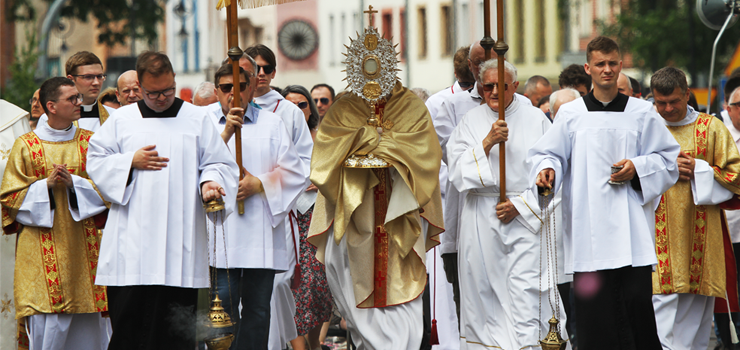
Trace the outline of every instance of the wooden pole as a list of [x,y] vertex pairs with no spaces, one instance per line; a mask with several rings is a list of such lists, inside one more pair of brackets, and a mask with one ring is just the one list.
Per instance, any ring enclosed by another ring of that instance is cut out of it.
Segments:
[[[508,46],[504,40],[504,28],[503,5],[504,0],[497,0],[497,40],[494,46],[494,50],[497,54],[498,62],[498,84],[499,116],[499,120],[505,120],[505,108],[504,104],[505,98],[505,91],[504,87],[505,79],[505,74],[504,55],[508,50]],[[501,141],[500,145],[499,156],[500,178],[500,202],[506,201],[506,178],[505,173],[506,165],[505,161],[506,157],[505,148],[505,143]]]
[[[504,55],[508,50],[508,46],[504,40],[503,0],[497,0],[497,35],[498,39],[495,42],[491,36],[490,0],[484,0],[484,37],[480,43],[485,50],[485,60],[491,59],[491,52],[492,48],[497,54],[498,64],[498,76],[499,120],[505,120],[505,106],[503,104],[505,100],[504,91],[505,74],[504,61]],[[507,200],[506,193],[506,162],[505,143],[501,142],[499,146],[500,190],[500,202],[504,202]]]
[[[230,4],[227,8],[227,22],[228,44],[230,48],[228,54],[231,61],[233,72],[233,106],[237,107],[241,105],[240,89],[239,88],[241,79],[239,61],[243,53],[238,44],[238,15],[237,0],[231,0]],[[244,176],[242,161],[242,147],[241,128],[236,128],[234,133],[235,141],[235,146],[236,162],[239,168],[240,175],[239,177],[240,181]],[[238,201],[238,211],[240,215],[244,214],[244,201]]]

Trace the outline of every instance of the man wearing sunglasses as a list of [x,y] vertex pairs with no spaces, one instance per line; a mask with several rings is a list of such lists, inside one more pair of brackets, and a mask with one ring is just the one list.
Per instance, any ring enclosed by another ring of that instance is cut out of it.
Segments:
[[225,206],[223,216],[228,216],[235,207],[239,169],[204,108],[194,106],[175,97],[175,75],[168,57],[161,53],[146,51],[137,58],[136,71],[144,100],[119,108],[114,115],[90,140],[87,170],[100,192],[112,204],[101,244],[96,284],[107,286],[113,332],[109,349],[186,349],[195,347],[195,316],[183,317],[182,310],[195,309],[199,288],[209,288],[208,244],[204,203],[223,197]]
[[318,84],[313,86],[310,92],[318,110],[320,119],[323,119],[324,116],[333,103],[335,96],[335,91],[330,85],[326,84]]
[[[67,77],[73,81],[78,91],[83,97],[80,116],[80,120],[74,123],[81,128],[95,132],[108,118],[115,110],[109,107],[105,106],[97,100],[107,76],[104,72],[101,60],[93,53],[86,51],[79,51],[68,59],[65,65]],[[46,115],[42,115],[39,120],[38,125],[46,123],[47,119]]]
[[[538,349],[540,336],[549,330],[548,321],[552,315],[549,305],[563,308],[560,298],[548,302],[548,296],[556,286],[543,282],[540,278],[547,279],[547,272],[541,263],[540,229],[543,221],[536,191],[532,191],[528,178],[530,167],[525,160],[528,149],[551,127],[551,123],[540,109],[522,102],[528,98],[515,96],[518,85],[516,67],[505,61],[505,80],[499,80],[498,61],[493,59],[482,63],[479,80],[484,92],[485,104],[474,108],[467,113],[448,139],[447,148],[450,181],[459,193],[466,193],[459,219],[458,236],[460,261],[459,268],[462,305],[460,331],[463,344],[481,344],[487,347],[507,349]],[[506,142],[506,201],[500,202],[500,187],[499,146],[501,142]],[[506,112],[505,121],[499,119],[499,112],[504,107]],[[566,317],[562,314],[560,320],[563,331]],[[498,99],[501,88],[504,93],[504,100]],[[541,312],[533,305],[543,305]]]
[[[443,164],[448,165],[447,161],[446,146],[450,135],[465,114],[474,108],[485,103],[483,99],[483,89],[480,79],[480,66],[485,60],[485,51],[478,40],[470,46],[468,52],[467,65],[475,80],[473,87],[469,91],[453,94],[441,103],[433,120],[443,154]],[[445,209],[444,213],[446,230],[441,238],[440,252],[443,260],[448,281],[453,284],[454,299],[457,305],[459,316],[459,287],[457,277],[457,244],[458,217],[464,200],[448,180],[439,185],[445,188]],[[516,93],[518,100],[522,103],[531,105],[530,101],[523,96]],[[497,54],[492,51],[492,59],[497,59]]]
[[[264,349],[268,339],[273,285],[276,272],[286,271],[289,266],[287,258],[291,252],[286,245],[286,229],[285,220],[296,199],[305,187],[305,176],[302,171],[302,164],[281,118],[251,102],[255,88],[248,76],[255,73],[240,68],[240,106],[233,106],[234,89],[232,64],[223,64],[215,74],[216,91],[219,101],[208,106],[210,118],[233,154],[235,143],[233,136],[236,129],[241,129],[243,166],[244,178],[240,180],[236,199],[244,201],[245,213],[241,215],[234,213],[227,218],[225,233],[228,246],[224,245],[223,237],[210,237],[210,242],[217,242],[216,260],[210,263],[218,272],[216,288],[223,302],[223,306],[236,324],[233,349]],[[240,300],[242,306],[240,314],[239,309]],[[228,257],[228,275],[226,268]]]
[[93,217],[106,209],[105,203],[88,177],[85,168],[88,145],[92,132],[77,127],[72,123],[80,118],[80,108],[82,97],[71,80],[63,77],[55,77],[44,82],[40,88],[39,99],[49,121],[38,126],[35,131],[25,134],[16,140],[10,155],[0,191],[0,201],[7,216],[2,220],[5,233],[18,233],[15,269],[15,317],[25,320],[31,349],[79,349],[102,350],[107,348],[109,321],[100,313],[108,311],[105,287],[94,285],[100,238]]

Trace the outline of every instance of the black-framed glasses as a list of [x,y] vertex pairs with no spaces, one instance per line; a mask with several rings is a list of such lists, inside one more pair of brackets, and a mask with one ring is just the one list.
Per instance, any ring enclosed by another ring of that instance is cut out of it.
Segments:
[[728,106],[740,107],[740,101],[738,102],[736,102],[728,104]]
[[[81,94],[76,94],[64,99],[61,100],[63,101],[67,101],[73,104],[81,103],[83,100],[83,95]],[[53,100],[54,102],[58,102],[58,100]]]
[[458,81],[458,85],[464,90],[469,90],[473,87],[474,83],[475,82],[468,82]]
[[[234,84],[230,83],[225,83],[227,84],[219,84],[218,88],[223,92],[221,93],[228,93],[232,91]],[[249,83],[245,82],[240,82],[239,85],[240,92],[246,91],[248,84]]]
[[83,75],[72,75],[73,77],[80,78],[85,81],[88,82],[92,82],[96,79],[97,79],[102,82],[106,80],[107,76],[106,74],[96,74],[98,75],[92,74],[87,74]]
[[158,91],[149,91],[141,87],[145,94],[149,99],[157,99],[162,95],[166,97],[169,97],[175,94],[176,90],[176,87],[173,87],[166,89]]
[[308,107],[308,102],[304,101],[303,102],[299,102],[295,104],[301,109],[304,109]]
[[315,103],[317,104],[321,103],[325,105],[328,105],[330,103],[329,98],[314,98]]
[[274,72],[275,68],[275,66],[271,65],[265,65],[263,66],[257,65],[257,72],[259,75],[259,71],[262,69],[263,70],[265,74],[271,74]]
[[[494,90],[494,88],[497,88],[498,90],[498,83],[491,83],[487,84],[483,84],[483,90],[487,92],[490,92]],[[508,89],[509,84],[508,83],[504,83],[506,84],[503,84],[504,88],[504,91],[507,91]]]

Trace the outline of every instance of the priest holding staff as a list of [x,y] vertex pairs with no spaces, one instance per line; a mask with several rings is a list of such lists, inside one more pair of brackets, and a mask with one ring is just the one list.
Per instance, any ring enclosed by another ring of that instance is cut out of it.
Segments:
[[[532,165],[526,161],[527,150],[550,128],[551,124],[542,111],[525,103],[514,94],[518,86],[516,67],[505,61],[505,81],[499,81],[497,59],[482,63],[480,77],[486,103],[472,109],[464,116],[447,143],[450,181],[460,193],[467,193],[460,220],[458,264],[460,281],[461,349],[483,349],[493,347],[508,349],[530,349],[539,347],[539,340],[549,329],[548,321],[552,315],[549,307],[547,284],[540,293],[540,228],[542,221],[537,195],[527,180]],[[499,203],[499,148],[493,146],[506,141],[506,157],[507,201]],[[498,120],[498,108],[506,108],[505,121]],[[547,308],[540,319],[538,307],[540,299]],[[498,89],[504,89],[505,101],[498,100]]]

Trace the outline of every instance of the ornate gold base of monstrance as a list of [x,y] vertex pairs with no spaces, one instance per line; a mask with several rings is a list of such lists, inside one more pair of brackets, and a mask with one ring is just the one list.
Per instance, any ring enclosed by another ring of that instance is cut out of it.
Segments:
[[563,340],[558,330],[558,325],[559,321],[553,316],[549,321],[550,329],[548,333],[544,339],[540,341],[541,348],[544,350],[565,350],[567,345],[567,341]]

